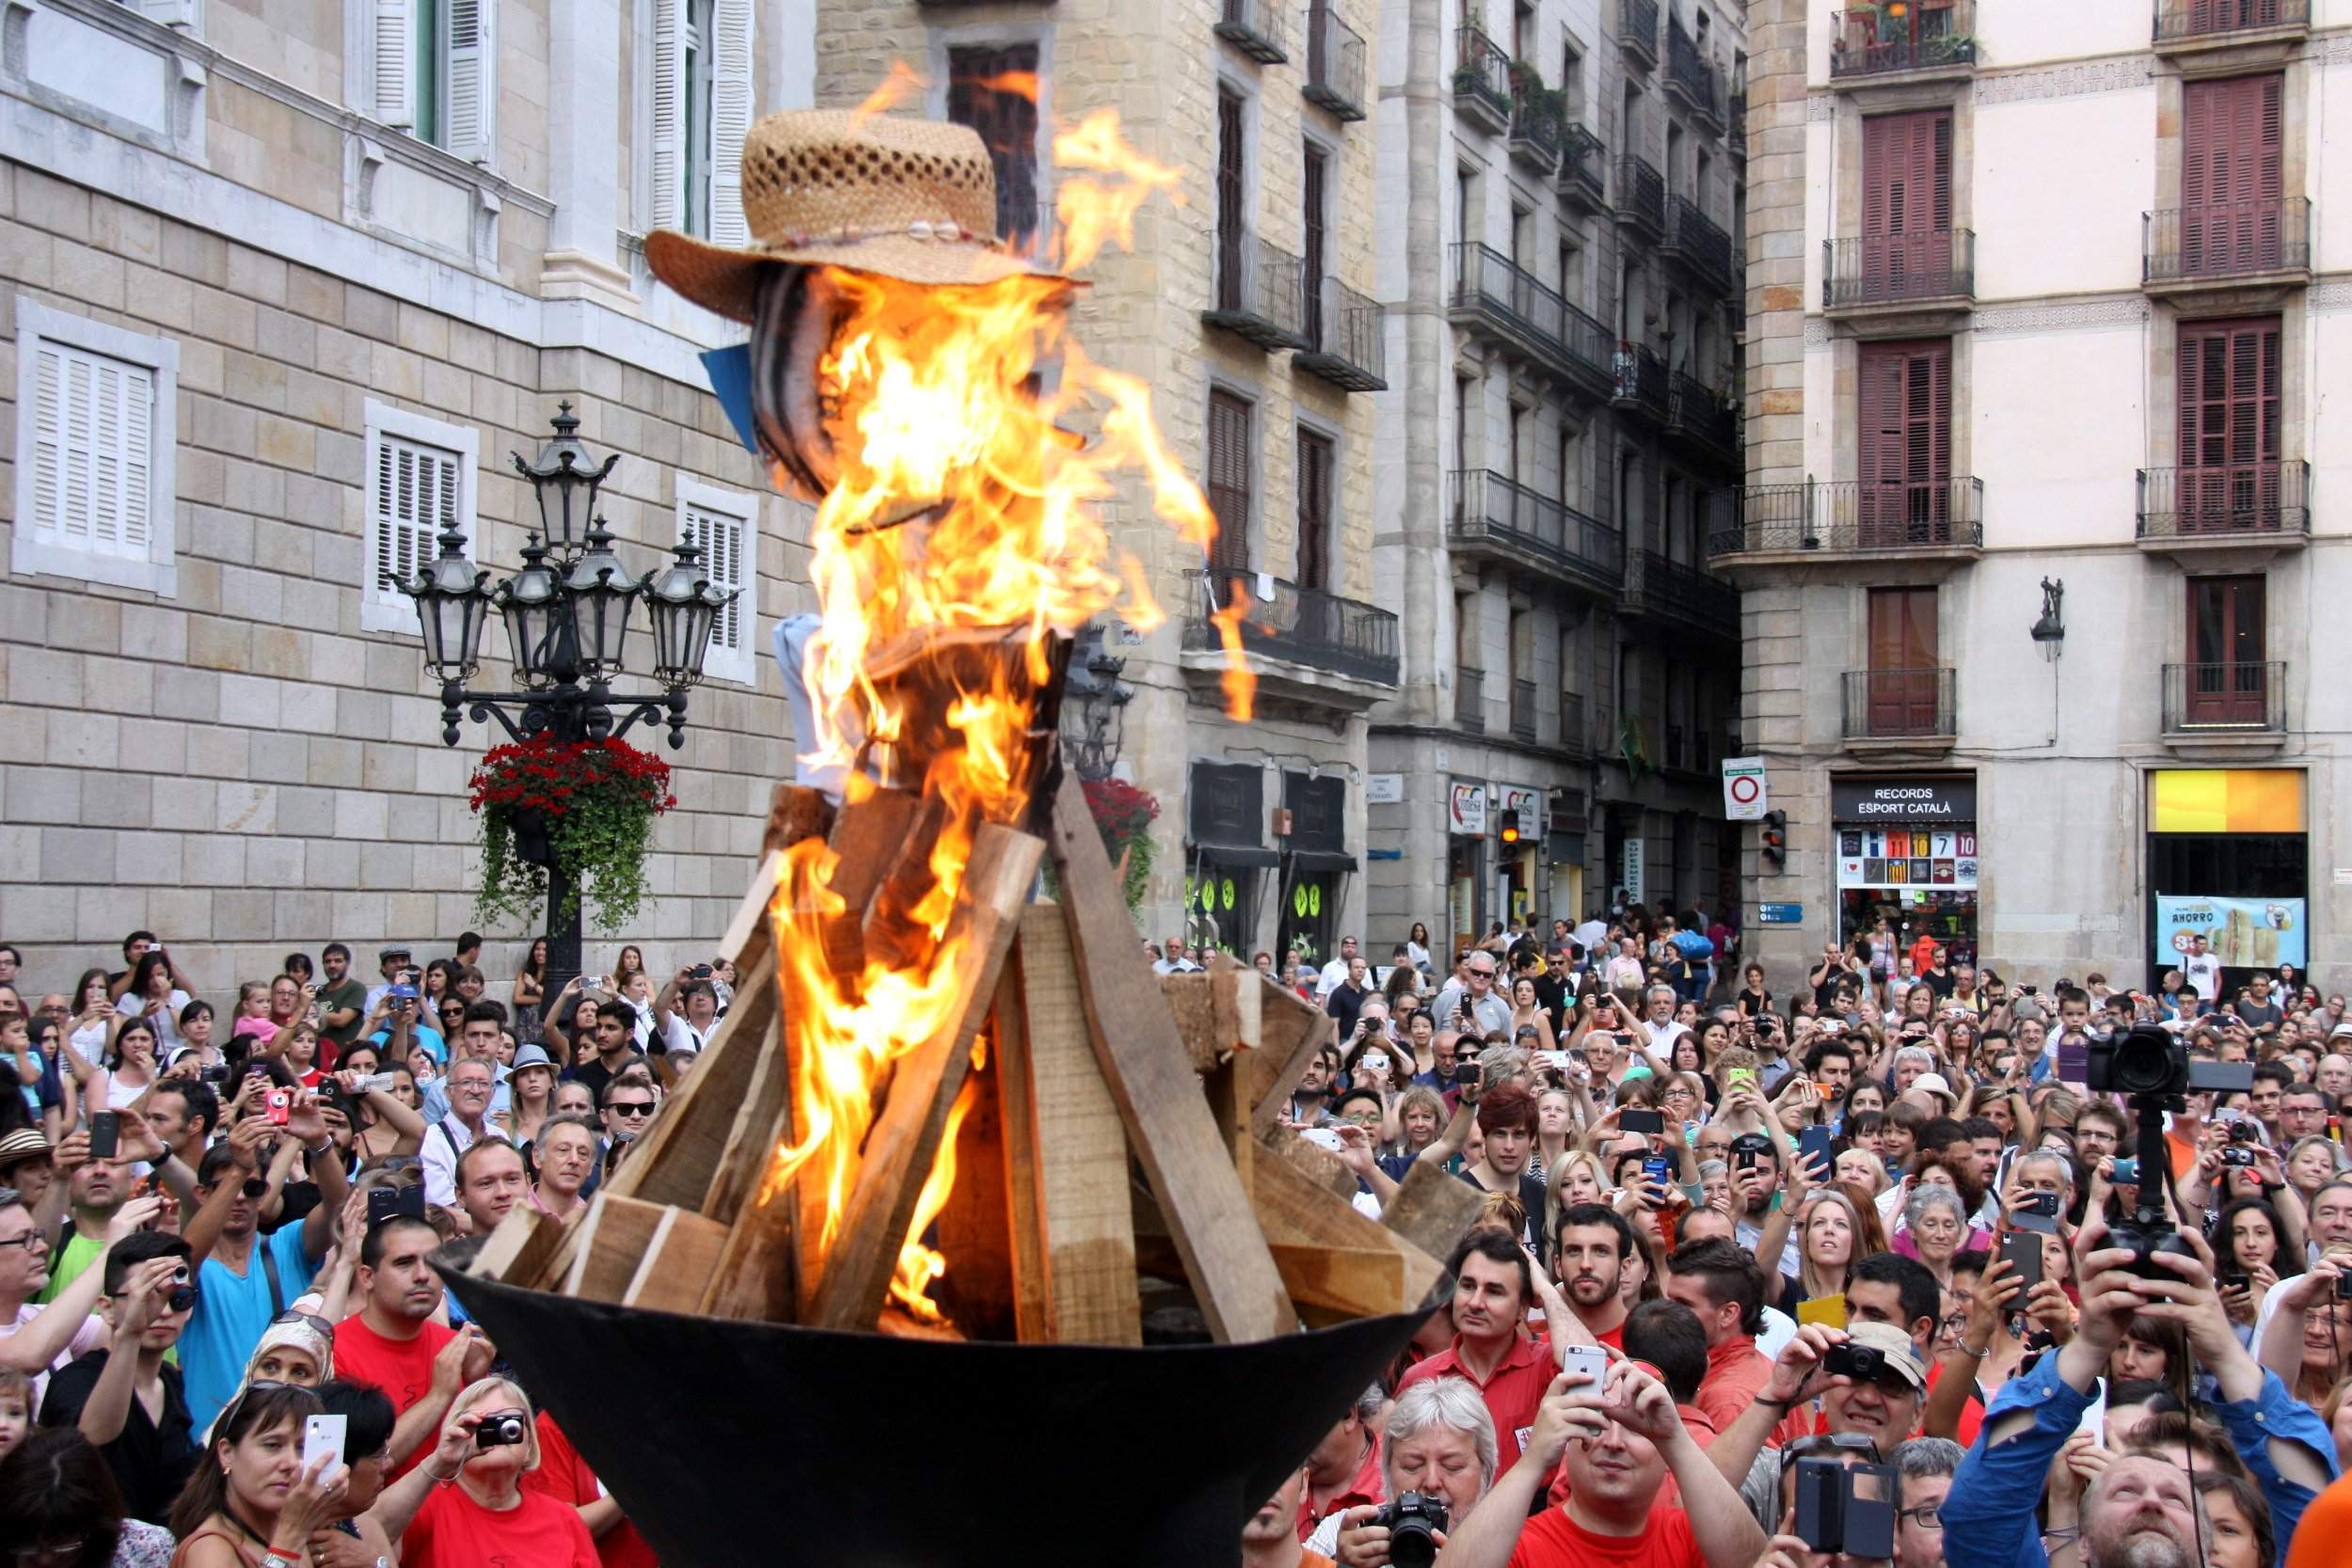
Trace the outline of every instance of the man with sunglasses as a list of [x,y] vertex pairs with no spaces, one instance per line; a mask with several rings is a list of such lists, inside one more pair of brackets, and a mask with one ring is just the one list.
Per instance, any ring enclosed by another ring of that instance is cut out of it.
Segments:
[[1512,1006],[1496,990],[1497,960],[1494,955],[1482,949],[1472,949],[1464,957],[1461,990],[1453,993],[1452,1012],[1447,1013],[1441,997],[1440,1022],[1480,1037],[1494,1033],[1510,1034],[1512,1027]]
[[112,1333],[112,1348],[81,1358],[54,1374],[42,1404],[41,1421],[51,1427],[75,1426],[101,1450],[121,1491],[127,1514],[143,1519],[164,1518],[202,1456],[199,1434],[193,1430],[181,1370],[167,1364],[167,1354],[178,1340],[196,1303],[186,1243],[168,1233],[143,1230],[111,1245],[103,1262],[103,1316]]
[[[205,1431],[242,1378],[246,1361],[272,1320],[303,1293],[334,1238],[335,1225],[349,1195],[344,1167],[316,1098],[296,1088],[282,1126],[255,1115],[232,1126],[225,1141],[206,1152],[199,1175],[199,1207],[183,1229],[196,1267],[199,1299],[181,1338],[180,1354],[196,1430]],[[321,1196],[299,1225],[288,1224],[265,1236],[259,1232],[261,1214],[270,1194],[270,1143],[278,1135],[293,1140]]]
[[657,1107],[653,1090],[632,1077],[614,1080],[606,1085],[602,1112],[607,1139],[602,1171],[609,1175],[634,1141],[644,1134]]

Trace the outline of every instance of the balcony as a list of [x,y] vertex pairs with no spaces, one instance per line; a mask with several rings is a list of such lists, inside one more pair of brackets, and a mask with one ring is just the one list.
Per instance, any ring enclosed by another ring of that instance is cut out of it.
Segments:
[[1454,284],[1448,319],[1485,333],[1597,400],[1608,396],[1612,386],[1612,340],[1601,325],[1498,251],[1478,243],[1458,243],[1454,246]]
[[1466,24],[1457,26],[1457,57],[1452,82],[1454,102],[1458,113],[1493,135],[1502,135],[1509,128],[1513,107],[1512,64],[1507,54],[1479,28]]
[[1670,377],[1667,433],[1697,448],[1702,454],[1725,464],[1736,463],[1741,455],[1738,412],[1721,396],[1690,375],[1676,371]]
[[1846,672],[1843,676],[1843,735],[1851,750],[1947,750],[1955,739],[1955,672],[1950,666],[1910,669],[1874,669]]
[[1472,734],[1483,734],[1485,729],[1484,705],[1484,670],[1457,664],[1454,695],[1454,716],[1457,726]]
[[2285,739],[2285,664],[2281,661],[2166,664],[2162,667],[2161,713],[2163,739],[2178,750],[2241,752],[2275,750]]
[[1513,111],[1508,141],[1510,155],[1540,176],[1548,178],[1557,169],[1561,157],[1565,126],[1565,97],[1562,91],[1546,87],[1532,73],[1515,84]]
[[1182,665],[1196,692],[1221,705],[1225,660],[1221,626],[1215,617],[1239,608],[1238,633],[1258,680],[1262,704],[1294,705],[1309,713],[1340,708],[1358,713],[1393,692],[1399,677],[1398,617],[1387,610],[1246,569],[1215,566],[1186,572],[1189,608],[1184,631]]
[[1865,6],[1833,13],[1832,87],[1873,84],[1891,79],[1932,79],[1971,74],[1976,67],[1973,7],[1964,0],[1951,5]]
[[1459,469],[1449,475],[1448,546],[1460,553],[1491,558],[1510,567],[1535,570],[1563,582],[1614,594],[1624,576],[1624,543],[1619,531],[1496,472]]
[[1866,486],[1854,482],[1816,483],[1745,487],[1731,494],[1733,515],[1708,536],[1708,548],[1711,559],[1736,558],[1737,564],[1761,564],[1835,557],[1889,557],[1973,561],[1982,553],[1983,482],[1970,475],[1947,480]]
[[2195,468],[2139,469],[2137,538],[2143,550],[2208,559],[2240,552],[2249,566],[2280,550],[2299,550],[2306,545],[2310,530],[2309,465],[2303,462],[2273,462]]
[[1599,138],[1580,123],[1568,125],[1564,132],[1562,159],[1556,181],[1558,193],[1573,207],[1586,213],[1598,213],[1606,208],[1605,173],[1605,149]]
[[1668,96],[1679,102],[1690,113],[1720,128],[1722,122],[1722,112],[1716,71],[1700,53],[1694,40],[1683,31],[1677,20],[1670,17],[1667,29],[1668,49],[1663,87]]
[[1220,0],[1219,19],[1213,26],[1214,33],[1232,43],[1246,55],[1263,64],[1279,64],[1288,59],[1282,27],[1283,0]]
[[1511,732],[1514,738],[1532,743],[1537,736],[1536,684],[1531,679],[1515,679],[1512,684],[1509,717]]
[[1204,324],[1229,332],[1270,352],[1307,346],[1303,307],[1303,264],[1301,261],[1247,231],[1219,234],[1216,245],[1216,270],[1213,306],[1201,315]]
[[1656,0],[1619,0],[1619,40],[1629,67],[1645,71],[1655,68],[1659,57],[1660,13]]
[[1713,638],[1737,642],[1740,635],[1738,588],[1693,566],[1677,562],[1659,551],[1647,550],[1631,553],[1635,568],[1629,595],[1629,607],[1643,614],[1672,620],[1690,629]]
[[1654,241],[1663,236],[1666,220],[1665,192],[1662,178],[1655,167],[1637,155],[1623,154],[1616,161],[1615,218],[1620,226],[1642,231]]
[[1645,346],[1628,341],[1619,341],[1613,358],[1613,405],[1638,415],[1662,427],[1670,418],[1672,402],[1670,380],[1665,365]]
[[1329,3],[1316,3],[1310,8],[1308,72],[1301,95],[1344,122],[1359,121],[1366,117],[1365,71],[1366,47],[1364,39],[1343,21]]
[[1306,341],[1292,359],[1295,368],[1349,392],[1385,391],[1385,347],[1382,309],[1377,303],[1328,276],[1321,278],[1314,306],[1306,323]]
[[1850,318],[1947,309],[1964,309],[1973,297],[1973,230],[1947,230],[1915,234],[1859,236],[1823,242],[1823,307],[1830,315]]
[[2143,288],[2148,293],[2172,296],[2224,285],[2233,291],[2267,286],[2288,288],[2311,281],[2310,203],[2302,198],[2285,198],[2143,214]]
[[2175,54],[2219,47],[2307,38],[2310,31],[2310,0],[2155,0],[2153,33],[2154,46],[2159,54]]
[[1677,262],[1697,281],[1717,296],[1729,292],[1733,278],[1731,237],[1688,198],[1677,195],[1668,203],[1665,234],[1660,247],[1661,256]]

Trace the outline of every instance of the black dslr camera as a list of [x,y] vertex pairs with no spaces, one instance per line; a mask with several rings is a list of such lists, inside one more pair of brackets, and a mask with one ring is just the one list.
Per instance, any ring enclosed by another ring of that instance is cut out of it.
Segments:
[[527,1424],[522,1416],[507,1413],[493,1416],[482,1421],[476,1430],[475,1445],[478,1451],[502,1446],[517,1446],[524,1443],[527,1432]]
[[2162,1211],[2143,1205],[2129,1217],[2110,1224],[2105,1244],[2109,1247],[2132,1249],[2134,1257],[2126,1271],[2139,1277],[2154,1280],[2178,1280],[2181,1276],[2152,1261],[2158,1254],[2196,1259],[2196,1250],[2164,1219]]
[[1846,1375],[1860,1383],[1874,1382],[1885,1369],[1885,1354],[1878,1349],[1847,1341],[1832,1346],[1823,1359],[1823,1370],[1832,1375]]
[[2143,1023],[2123,1034],[2088,1040],[2086,1085],[2092,1093],[2115,1093],[2137,1097],[2177,1097],[2191,1091],[2227,1093],[2251,1090],[2252,1064],[2190,1062],[2185,1045],[2166,1029]]
[[1432,1533],[1449,1528],[1450,1515],[1444,1497],[1435,1494],[1408,1491],[1383,1506],[1371,1523],[1390,1530],[1389,1556],[1393,1568],[1431,1568],[1438,1549]]

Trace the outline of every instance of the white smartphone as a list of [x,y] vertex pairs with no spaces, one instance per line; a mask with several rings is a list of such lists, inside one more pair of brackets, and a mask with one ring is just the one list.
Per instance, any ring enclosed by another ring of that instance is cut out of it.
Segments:
[[344,1464],[347,1417],[341,1415],[318,1414],[306,1417],[301,1462],[307,1471],[321,1454],[328,1455],[332,1462],[328,1468]]
[[1343,1141],[1337,1131],[1329,1128],[1310,1128],[1301,1130],[1300,1136],[1307,1141],[1324,1148],[1336,1154],[1342,1152],[1344,1147]]
[[1590,1384],[1582,1386],[1597,1397],[1606,1377],[1608,1363],[1606,1352],[1598,1346],[1571,1345],[1560,1347],[1563,1373],[1573,1375],[1581,1373],[1590,1378]]

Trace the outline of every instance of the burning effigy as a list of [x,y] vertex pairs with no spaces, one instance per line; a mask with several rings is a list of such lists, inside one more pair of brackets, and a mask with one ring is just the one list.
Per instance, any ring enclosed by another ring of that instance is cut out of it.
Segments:
[[[678,1092],[574,1224],[518,1209],[453,1283],[668,1562],[771,1562],[774,1538],[740,1526],[791,1488],[813,1499],[788,1547],[795,1561],[867,1564],[1036,1561],[1033,1497],[1005,1482],[1015,1460],[1055,1466],[1055,1540],[1116,1539],[1142,1563],[1232,1560],[1242,1524],[1424,1319],[1478,1195],[1433,1167],[1419,1167],[1378,1218],[1354,1205],[1355,1175],[1278,1126],[1279,1112],[1331,1021],[1242,963],[1160,977],[1147,964],[1100,835],[1058,754],[1058,702],[1073,637],[1101,616],[1156,624],[1147,576],[1109,523],[1136,496],[1187,545],[1209,547],[1215,516],[1155,428],[1144,382],[1088,359],[1074,331],[1085,265],[1154,197],[1181,200],[1175,175],[1128,148],[1108,114],[1062,132],[1057,224],[1029,256],[998,242],[993,168],[977,134],[867,109],[771,116],[742,149],[746,248],[655,233],[647,260],[669,287],[749,328],[749,423],[776,486],[811,503],[816,618],[796,640],[802,772],[777,786],[762,860],[723,947],[741,974],[732,1007]],[[1227,701],[1247,715],[1251,676],[1230,626]],[[688,1441],[688,1464],[647,1457]]]

